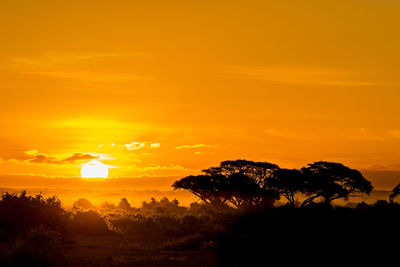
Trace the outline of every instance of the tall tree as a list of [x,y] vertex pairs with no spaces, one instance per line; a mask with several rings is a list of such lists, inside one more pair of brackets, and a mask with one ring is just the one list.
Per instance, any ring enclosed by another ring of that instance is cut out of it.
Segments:
[[263,205],[272,205],[274,200],[279,199],[279,195],[275,191],[263,188],[258,185],[253,179],[246,175],[241,173],[234,173],[227,177],[227,190],[228,201],[237,207],[247,207]]
[[323,198],[324,203],[328,204],[335,199],[346,198],[353,196],[357,196],[357,194],[368,194],[372,191],[373,187],[369,181],[365,179],[359,171],[350,168],[338,163],[319,161],[302,168],[301,171],[305,179],[304,189],[304,193],[309,196],[301,205],[304,206],[309,204],[319,197]]
[[205,175],[189,176],[175,182],[172,186],[176,189],[185,189],[191,192],[207,203],[218,201],[224,203],[228,201],[237,207],[264,205],[271,205],[280,196],[273,190],[266,187],[266,179],[276,170],[280,168],[276,165],[265,162],[257,162],[242,160],[235,161],[225,161],[221,163],[219,167],[214,167],[204,170]]
[[273,173],[269,179],[268,178],[266,184],[268,188],[273,189],[280,195],[287,199],[289,205],[295,206],[295,194],[298,192],[304,192],[305,184],[305,180],[303,176],[302,172],[296,169],[276,169]]
[[219,167],[212,167],[208,169],[203,170],[204,173],[211,175],[219,174],[227,177],[227,176],[238,173],[246,175],[254,180],[260,187],[265,188],[266,186],[266,181],[272,174],[276,170],[280,168],[276,165],[271,163],[265,162],[258,162],[243,160],[235,160],[233,161],[225,161],[221,162]]
[[396,198],[400,193],[400,183],[394,187],[389,197],[390,202],[394,202],[394,198]]
[[213,175],[193,175],[186,177],[174,182],[172,186],[175,190],[178,189],[184,189],[189,191],[202,200],[206,203],[209,204],[216,201],[220,201],[224,203],[228,200],[227,189],[227,181],[225,176],[217,174]]

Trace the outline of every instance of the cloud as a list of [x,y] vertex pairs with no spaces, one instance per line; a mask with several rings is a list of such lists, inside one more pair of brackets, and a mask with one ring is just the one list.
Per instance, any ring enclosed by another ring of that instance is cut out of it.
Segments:
[[17,160],[30,163],[43,164],[56,164],[54,165],[70,164],[74,163],[77,161],[94,159],[98,159],[99,157],[100,156],[95,156],[91,154],[85,153],[74,153],[70,156],[66,158],[61,159],[57,159],[57,158],[53,156],[49,156],[40,152],[36,150],[29,150],[24,152],[25,155],[19,159],[15,159],[13,160]]
[[149,166],[141,168],[137,168],[140,172],[155,171],[167,170],[170,171],[178,171],[191,172],[195,172],[200,170],[186,168],[182,166],[173,164],[168,164],[170,165],[159,165]]
[[29,156],[35,156],[39,154],[39,151],[37,150],[27,150],[29,151],[25,151],[24,153]]
[[380,85],[380,84],[368,81],[363,81],[356,78],[357,73],[352,71],[342,71],[318,68],[298,67],[270,67],[265,68],[245,67],[231,66],[225,68],[224,73],[231,78],[241,78],[259,80],[274,84],[297,85],[316,85],[339,86],[369,86]]
[[309,140],[315,138],[315,137],[312,133],[306,132],[296,132],[291,130],[285,129],[268,128],[263,132],[268,136],[272,137],[276,137],[288,139],[305,140]]
[[124,144],[125,147],[129,150],[137,150],[145,147],[145,143],[143,142],[132,142],[129,144]]
[[292,138],[296,138],[298,136],[295,133],[287,130],[280,130],[273,128],[271,128],[264,131],[266,135],[276,137]]
[[100,157],[96,156],[94,156],[90,154],[84,153],[75,153],[71,156],[62,160],[64,162],[73,162],[77,161],[82,160],[96,159]]
[[46,51],[34,56],[13,58],[11,63],[8,67],[14,68],[18,70],[23,74],[44,76],[61,79],[67,79],[90,82],[122,82],[130,80],[144,80],[151,79],[151,77],[133,74],[129,73],[125,74],[107,71],[107,72],[96,71],[92,68],[88,68],[87,65],[107,62],[111,60],[120,60],[125,58],[128,56],[136,56],[144,54],[142,53],[122,53],[98,52],[64,51]]
[[[126,144],[117,144],[113,143],[112,142],[111,147],[122,148],[126,148],[126,149],[131,151],[138,150],[146,148],[151,148],[155,149],[160,147],[161,145],[160,143],[156,143],[142,142],[133,141],[133,142]],[[104,147],[104,146],[105,145],[102,144],[98,145],[99,148]]]
[[396,138],[400,138],[400,130],[390,130],[389,133],[392,137]]
[[175,149],[180,150],[194,149],[199,148],[211,148],[214,146],[203,144],[197,144],[193,145],[183,145],[175,147]]
[[89,71],[31,71],[29,72],[23,72],[27,74],[40,75],[54,78],[67,79],[96,82],[120,82],[132,80],[141,80],[150,79],[149,77],[136,75],[132,75],[114,74],[97,72]]
[[119,58],[124,56],[123,54],[115,53],[86,52],[68,51],[45,51],[40,54],[36,56],[28,57],[24,57],[14,58],[13,61],[16,65],[21,66],[36,68],[41,67],[53,67],[63,65],[72,65],[79,64],[87,62],[91,62],[103,59],[112,58]]
[[341,134],[348,139],[358,141],[384,141],[385,139],[384,137],[375,133],[368,129],[364,128],[359,128],[357,129],[353,129],[346,131],[345,131]]
[[159,148],[160,147],[160,143],[153,143],[149,145],[151,146],[149,147],[154,148]]

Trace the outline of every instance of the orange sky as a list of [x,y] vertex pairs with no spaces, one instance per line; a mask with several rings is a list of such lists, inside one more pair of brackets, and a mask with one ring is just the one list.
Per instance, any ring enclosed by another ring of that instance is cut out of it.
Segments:
[[[161,177],[179,178],[216,164],[223,160],[239,158],[272,162],[284,167],[300,167],[317,160],[337,161],[354,168],[370,171],[390,171],[396,174],[400,169],[400,120],[399,116],[400,82],[400,2],[395,0],[257,1],[125,1],[3,0],[0,5],[0,188],[12,177],[19,177],[22,185],[28,187],[23,177],[58,177],[79,179],[81,165],[95,158],[111,166],[109,178]],[[376,185],[382,185],[378,174],[369,179]]]

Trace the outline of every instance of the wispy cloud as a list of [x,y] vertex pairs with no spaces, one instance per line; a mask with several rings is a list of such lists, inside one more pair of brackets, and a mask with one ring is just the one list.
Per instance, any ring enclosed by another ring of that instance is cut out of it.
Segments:
[[62,79],[69,79],[85,81],[100,82],[121,82],[125,81],[134,80],[150,79],[150,77],[145,76],[125,74],[109,73],[98,72],[88,71],[74,71],[25,71],[24,74],[40,75],[50,77]]
[[343,131],[342,131],[341,135],[347,139],[358,141],[376,141],[380,142],[385,140],[385,137],[382,135],[365,128],[358,128],[356,129],[350,129]]
[[54,156],[49,156],[40,152],[36,150],[28,150],[19,158],[15,158],[11,160],[29,163],[44,164],[53,164],[57,165],[68,164],[72,164],[78,161],[96,159],[100,158],[99,157],[98,155],[94,155],[87,153],[74,153],[67,157],[63,158],[60,159]]
[[150,146],[152,148],[159,148],[160,147],[160,143],[151,143]]
[[316,137],[311,133],[307,132],[297,132],[292,130],[286,129],[269,128],[264,131],[264,133],[268,136],[272,137],[276,137],[288,139],[304,140],[308,140]]
[[[147,148],[155,149],[160,148],[161,144],[159,143],[145,142],[141,142],[133,141],[133,142],[126,144],[117,144],[113,143],[109,146],[116,148],[124,148],[131,151],[138,150],[142,149]],[[100,148],[102,148],[106,145],[103,144],[101,144],[97,146]]]
[[195,169],[186,168],[182,166],[174,164],[170,164],[168,165],[158,165],[148,166],[141,168],[137,168],[140,172],[155,171],[167,170],[168,171],[180,171],[189,172],[193,172],[200,171]]
[[125,55],[120,53],[108,52],[89,52],[67,51],[45,51],[37,55],[28,57],[19,57],[12,60],[15,66],[36,67],[47,67],[63,65],[62,66],[95,61],[100,60],[123,57]]
[[392,129],[394,130],[390,130],[389,133],[392,137],[396,138],[400,138],[400,130]]
[[128,56],[136,56],[142,53],[133,54],[135,53],[123,54],[125,53],[103,52],[67,51],[44,51],[42,53],[28,57],[20,57],[11,59],[10,64],[5,67],[14,69],[24,74],[45,76],[53,78],[74,80],[96,82],[122,82],[132,80],[150,79],[150,77],[136,74],[108,71],[98,71],[92,67],[101,63],[106,64],[110,61],[122,60]]
[[132,142],[128,144],[124,144],[125,147],[129,150],[137,150],[145,147],[145,143],[143,142]]
[[203,144],[196,144],[192,145],[183,145],[175,147],[175,149],[180,150],[194,149],[199,148],[211,148],[214,146]]
[[358,73],[351,71],[343,71],[327,69],[300,67],[267,67],[265,68],[231,66],[224,68],[224,75],[231,78],[254,79],[263,81],[274,84],[297,85],[316,85],[339,86],[370,86],[377,85],[377,83],[365,80],[361,80],[356,77]]

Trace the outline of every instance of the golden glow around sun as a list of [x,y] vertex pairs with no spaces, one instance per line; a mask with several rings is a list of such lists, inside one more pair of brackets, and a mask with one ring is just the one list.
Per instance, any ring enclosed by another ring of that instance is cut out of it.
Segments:
[[91,160],[91,161],[83,165],[81,169],[81,176],[84,178],[107,178],[108,176],[109,171],[108,170],[108,166],[99,161],[95,160]]

